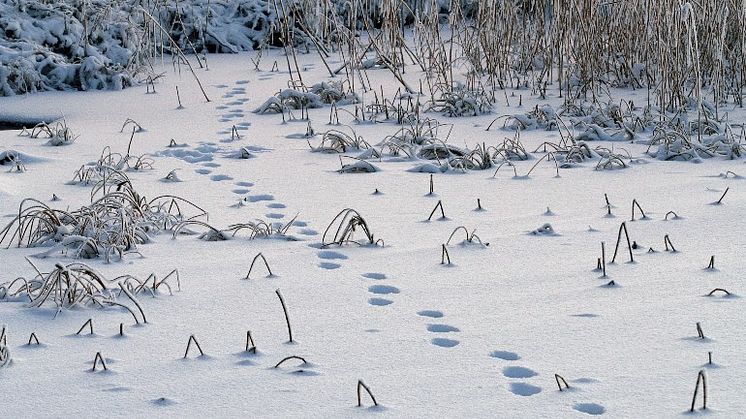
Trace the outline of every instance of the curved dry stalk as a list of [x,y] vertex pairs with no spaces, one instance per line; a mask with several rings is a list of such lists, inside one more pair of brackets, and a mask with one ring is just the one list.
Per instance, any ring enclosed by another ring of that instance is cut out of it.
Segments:
[[618,234],[617,242],[615,248],[614,254],[611,263],[615,263],[615,261],[618,251],[621,240],[622,231],[624,232],[626,239],[628,247],[630,259],[630,262],[634,262],[633,254],[632,251],[632,247],[627,229],[625,222],[622,222],[619,229]]
[[699,388],[701,383],[702,388],[703,392],[703,397],[702,408],[703,410],[707,408],[707,389],[706,378],[704,370],[700,370],[698,373],[697,379],[691,405],[690,412],[694,412],[696,400],[698,393]]
[[721,292],[728,296],[732,295],[731,294],[730,292],[723,288],[715,288],[706,295],[711,296],[712,296],[717,292]]
[[245,278],[246,279],[250,279],[250,273],[252,272],[254,265],[257,260],[261,258],[268,272],[268,277],[272,277],[274,276],[268,263],[266,259],[262,253],[260,252],[254,257],[250,266],[250,268]]
[[184,358],[185,360],[188,356],[191,345],[193,341],[200,353],[200,356],[204,356],[204,352],[202,351],[201,347],[196,339],[194,335],[190,335],[183,359]]
[[97,352],[94,359],[92,369],[91,371],[94,372],[96,371],[96,368],[99,362],[103,368],[104,372],[108,370],[104,359],[100,352]]
[[569,389],[570,387],[566,380],[561,376],[555,373],[554,376],[559,389],[559,391],[563,391],[562,385],[560,384],[564,384],[565,385],[565,389]]
[[362,406],[362,397],[361,393],[362,389],[365,389],[372,401],[374,405],[374,406],[378,406],[378,404],[370,389],[362,380],[358,380],[357,389],[358,408]]
[[289,356],[284,358],[276,364],[273,368],[279,368],[280,366],[281,365],[287,361],[295,359],[300,361],[304,364],[308,364],[306,360],[304,358],[299,356],[293,355],[294,356]]
[[444,211],[441,199],[438,202],[431,212],[428,218],[427,217],[427,221],[431,221],[432,217],[436,212],[439,208],[440,209],[441,215],[441,219],[445,219],[447,218],[444,212]]
[[277,290],[275,292],[281,304],[284,314],[286,322],[288,333],[289,338],[289,342],[292,343],[293,341],[292,331],[288,313],[286,305],[283,297],[279,289],[275,289]]

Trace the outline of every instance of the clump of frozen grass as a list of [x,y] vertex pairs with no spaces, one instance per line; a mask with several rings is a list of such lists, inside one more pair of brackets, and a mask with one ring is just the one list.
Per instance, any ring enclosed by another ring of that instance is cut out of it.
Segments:
[[462,230],[464,234],[464,239],[461,244],[477,244],[481,246],[489,246],[489,243],[484,243],[478,235],[476,235],[476,228],[470,232],[465,226],[460,226],[455,228],[444,245],[450,245],[451,240]]
[[350,127],[351,135],[343,131],[334,129],[327,131],[323,134],[319,145],[316,147],[312,147],[309,140],[309,146],[313,152],[330,153],[344,153],[350,150],[361,150],[371,148],[370,144],[360,136]]
[[542,236],[554,236],[558,235],[551,224],[550,223],[546,223],[536,229],[531,231],[530,233],[531,235]]
[[492,112],[492,102],[490,97],[484,89],[469,89],[460,83],[456,83],[452,88],[441,88],[434,96],[427,106],[426,110],[441,113],[446,116],[453,117],[476,116],[486,114]]
[[547,104],[536,105],[530,112],[523,114],[502,115],[495,119],[487,126],[488,132],[496,122],[503,120],[502,129],[521,130],[543,129],[549,131],[556,129],[558,126],[558,116],[553,107]]
[[[123,275],[110,280],[85,263],[56,264],[51,272],[41,272],[27,257],[27,260],[37,274],[29,280],[21,276],[12,281],[0,284],[0,300],[29,300],[29,307],[55,306],[58,313],[64,309],[69,310],[81,307],[105,308],[110,307],[122,307],[132,315],[137,323],[141,323],[134,310],[128,305],[117,301],[123,292],[139,312],[143,322],[147,323],[144,312],[135,295],[146,292],[155,297],[160,287],[168,289],[169,294],[173,294],[169,281],[174,277],[180,291],[180,283],[178,271],[174,270],[160,280],[153,273],[144,280],[131,275]],[[93,327],[90,319],[86,324],[90,324],[91,331]]]
[[79,136],[74,134],[71,128],[67,124],[65,119],[57,122],[50,126],[47,126],[45,131],[50,133],[50,137],[46,145],[55,146],[63,146],[72,144]]
[[[341,246],[348,244],[354,244],[364,246],[370,246],[383,245],[383,239],[375,239],[373,234],[366,220],[355,209],[347,208],[338,213],[329,224],[322,237],[322,246],[326,247],[334,245]],[[364,238],[363,240],[357,240],[353,237],[358,230],[362,231]]]
[[345,80],[342,81],[336,81],[320,82],[315,84],[309,88],[309,92],[318,96],[324,103],[330,104],[334,104],[341,106],[359,103],[360,99],[358,95],[350,89]]
[[[453,125],[451,124],[443,124],[432,118],[422,118],[418,116],[409,121],[394,134],[388,136],[378,145],[382,151],[393,156],[398,156],[403,154],[410,158],[415,157],[417,150],[417,146],[423,146],[438,143],[445,143],[449,138]],[[447,125],[448,131],[442,132]]]
[[598,161],[595,167],[595,170],[604,170],[623,169],[628,167],[624,160],[624,155],[617,153],[612,150],[605,148],[598,148],[594,151],[602,157]]
[[26,167],[23,161],[22,154],[14,150],[4,150],[0,152],[0,166],[9,166],[8,172],[14,172],[22,173],[26,171]]
[[347,159],[351,159],[354,160],[350,163],[344,164],[340,155],[340,160],[341,168],[337,171],[340,173],[372,173],[377,172],[381,169],[369,162],[363,159],[355,157],[346,156]]
[[[173,239],[180,235],[198,235],[198,240],[209,241],[223,241],[228,240],[234,237],[239,233],[247,232],[249,240],[260,239],[277,239],[294,241],[296,238],[289,234],[288,231],[297,217],[297,215],[284,225],[273,223],[258,219],[253,221],[232,224],[224,229],[219,229],[205,222],[192,219],[188,220],[184,220],[174,226],[172,233]],[[199,234],[192,228],[200,228],[206,230]]]
[[98,272],[85,264],[75,263],[64,266],[57,263],[51,272],[43,273],[32,264],[37,275],[28,280],[22,277],[1,285],[3,299],[25,297],[29,300],[29,307],[40,307],[47,303],[55,306],[58,312],[64,309],[72,309],[79,306],[121,306],[127,308],[137,320],[133,312],[126,306],[117,302],[109,282]]
[[288,88],[280,91],[276,94],[268,99],[253,111],[258,114],[279,113],[283,114],[291,110],[300,110],[305,111],[306,109],[319,108],[323,107],[323,101],[321,97],[314,93],[301,91],[296,89]]
[[[179,222],[207,216],[206,212],[188,200],[172,195],[162,195],[149,200],[138,193],[125,173],[106,166],[100,180],[95,183],[91,192],[91,203],[73,211],[55,209],[40,201],[30,198],[24,199],[19,206],[18,215],[0,231],[0,243],[15,244],[28,247],[46,247],[50,249],[36,256],[44,257],[61,255],[76,258],[91,258],[104,257],[107,261],[120,260],[128,253],[139,253],[136,246],[150,241],[150,234],[173,229]],[[197,212],[191,217],[182,212],[182,207]]]

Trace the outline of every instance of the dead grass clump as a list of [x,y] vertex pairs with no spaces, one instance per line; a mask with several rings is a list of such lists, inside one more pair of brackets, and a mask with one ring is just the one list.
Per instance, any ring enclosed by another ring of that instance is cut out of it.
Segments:
[[[322,237],[322,246],[326,247],[334,245],[341,246],[348,244],[367,245],[383,245],[383,239],[375,239],[373,234],[368,225],[367,221],[354,209],[346,208],[338,213],[329,224]],[[355,240],[354,235],[357,230],[362,230],[365,240]]]

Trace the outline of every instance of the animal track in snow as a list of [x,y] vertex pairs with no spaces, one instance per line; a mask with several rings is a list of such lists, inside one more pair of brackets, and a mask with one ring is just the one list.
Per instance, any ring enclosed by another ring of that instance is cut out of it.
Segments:
[[490,355],[491,357],[500,359],[504,360],[513,361],[521,359],[521,357],[517,354],[513,352],[505,351],[493,351]]
[[261,194],[257,195],[252,195],[247,197],[247,200],[250,202],[271,201],[275,199],[273,195],[265,194]]
[[514,394],[522,396],[532,396],[541,392],[542,390],[541,388],[527,383],[520,382],[510,383],[510,391]]
[[376,273],[370,272],[372,273],[366,273],[362,274],[362,276],[369,279],[378,280],[386,279],[387,277],[385,274],[381,273]]
[[333,259],[342,260],[348,259],[348,257],[341,253],[333,251],[327,251],[329,250],[325,251],[321,251],[316,255],[320,258],[329,260]]
[[447,348],[451,348],[456,346],[460,343],[459,341],[454,339],[440,338],[433,338],[431,341],[432,344],[441,347]]
[[171,148],[156,153],[157,156],[166,157],[171,157],[180,159],[189,163],[196,163],[212,161],[213,159],[213,152],[209,152],[198,150],[191,150]]
[[232,180],[233,178],[229,176],[220,174],[216,175],[214,175],[209,178],[213,181],[219,181]]
[[231,191],[235,194],[241,195],[245,194],[249,192],[249,189],[239,188],[235,189],[234,189]]
[[199,174],[206,175],[212,173],[212,170],[204,168],[199,168],[201,169],[195,169],[195,172]]
[[274,202],[266,205],[267,208],[278,209],[286,208],[286,205],[285,205],[281,203]]
[[376,306],[384,306],[389,305],[393,303],[393,302],[394,301],[383,298],[373,297],[375,298],[371,298],[368,300],[369,304]]
[[503,376],[510,378],[528,378],[533,377],[538,375],[536,372],[528,368],[523,367],[519,366],[511,366],[503,368]]
[[594,403],[578,403],[573,405],[573,409],[580,412],[592,415],[601,415],[605,413],[605,408],[601,405]]
[[280,213],[269,213],[265,214],[265,217],[271,219],[281,219],[285,217],[285,215]]
[[430,332],[441,333],[458,332],[461,331],[457,328],[449,325],[443,324],[429,324],[426,329]]
[[444,316],[443,312],[436,310],[423,310],[416,313],[418,314],[418,315],[423,317],[434,318],[441,318]]
[[384,295],[389,294],[399,294],[400,290],[396,287],[388,285],[372,285],[368,287],[368,291],[375,294],[380,294]]
[[337,263],[329,262],[320,262],[318,266],[324,269],[331,270],[336,269],[341,267],[341,265]]

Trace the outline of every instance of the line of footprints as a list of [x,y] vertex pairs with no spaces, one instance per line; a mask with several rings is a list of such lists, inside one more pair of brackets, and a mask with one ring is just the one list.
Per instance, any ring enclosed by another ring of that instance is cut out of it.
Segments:
[[[540,375],[532,369],[521,366],[511,365],[503,367],[502,372],[503,376],[510,380],[509,389],[514,395],[530,397],[541,392],[542,388],[524,381],[517,381],[530,379]],[[605,413],[605,409],[602,405],[594,403],[576,403],[571,407],[577,411],[591,415],[601,415]],[[502,360],[511,362],[520,360],[521,358],[518,354],[509,351],[495,350],[489,356]],[[582,378],[573,381],[573,387],[567,387],[564,391],[574,390],[576,384],[585,384],[597,382],[595,380],[586,378]]]
[[[388,306],[395,302],[390,299],[382,296],[388,297],[400,293],[400,289],[392,285],[380,284],[368,285],[368,291],[375,296],[369,298],[368,303],[373,306]],[[448,324],[436,323],[429,323],[426,327],[428,332],[439,334],[446,333],[456,333],[461,331],[457,328]],[[461,341],[451,338],[435,337],[431,339],[431,343],[436,346],[446,348],[451,348],[458,345]],[[443,311],[434,310],[422,310],[417,313],[419,316],[431,319],[439,319],[444,317]],[[387,279],[386,274],[371,272],[362,274],[363,277],[374,281],[381,281]]]

